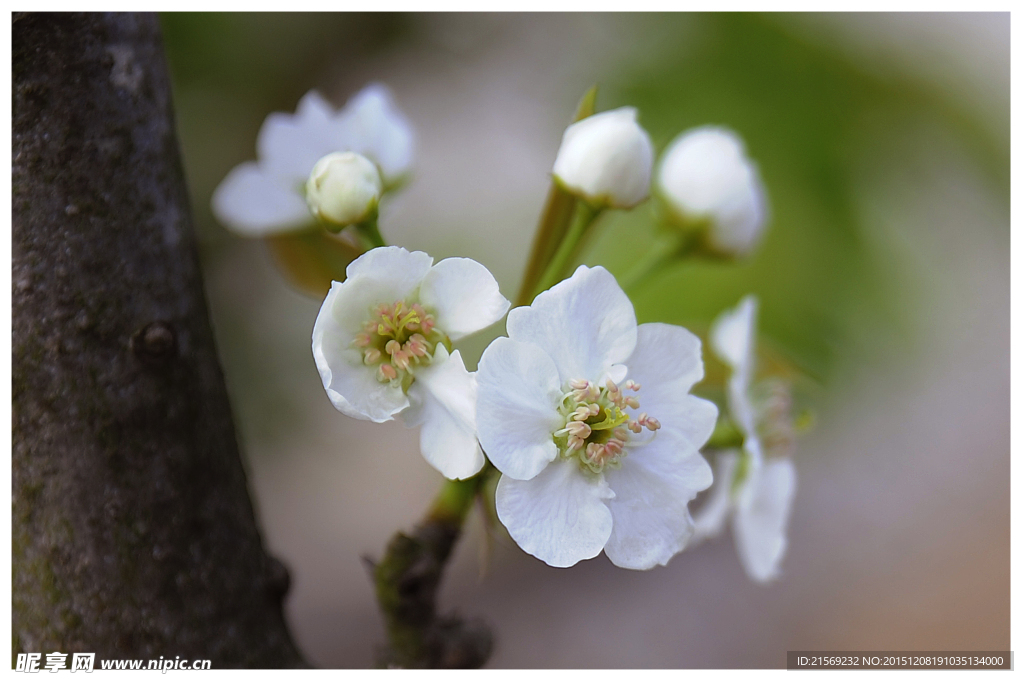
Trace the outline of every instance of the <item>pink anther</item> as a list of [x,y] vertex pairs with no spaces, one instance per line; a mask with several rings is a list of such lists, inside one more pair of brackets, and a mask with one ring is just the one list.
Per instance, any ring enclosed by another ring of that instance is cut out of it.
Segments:
[[[571,418],[575,421],[584,421],[596,413],[600,409],[595,405],[580,405],[573,411]],[[591,411],[590,406],[595,407],[595,411]]]
[[566,424],[566,429],[572,436],[585,439],[591,435],[592,431],[591,427],[583,421],[571,421]]
[[420,357],[425,357],[428,353],[426,340],[421,334],[414,334],[405,345],[405,350],[415,356]]

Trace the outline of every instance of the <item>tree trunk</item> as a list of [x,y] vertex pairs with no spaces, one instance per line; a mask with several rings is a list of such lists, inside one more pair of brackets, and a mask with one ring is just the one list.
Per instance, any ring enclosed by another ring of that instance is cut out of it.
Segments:
[[155,15],[29,14],[13,16],[13,457],[13,652],[95,652],[97,658],[210,659],[214,667],[275,667],[303,665],[284,623],[281,604],[289,579],[283,565],[265,554],[254,518],[206,306],[173,124],[168,78]]

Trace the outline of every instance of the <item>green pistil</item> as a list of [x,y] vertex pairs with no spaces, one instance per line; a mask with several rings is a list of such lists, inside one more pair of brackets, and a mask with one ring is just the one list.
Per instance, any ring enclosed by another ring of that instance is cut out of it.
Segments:
[[418,315],[415,311],[411,311],[403,317],[398,323],[398,329],[395,331],[406,331],[405,336],[408,337],[408,330],[407,328],[408,324],[413,323],[418,324],[420,320]]
[[617,427],[626,423],[629,421],[629,416],[621,411],[618,407],[612,407],[611,409],[603,408],[602,411],[605,415],[604,419],[593,424],[589,418],[586,422],[590,427],[592,431],[612,430]]
[[410,323],[419,324],[421,321],[418,314],[415,310],[409,310],[402,318],[396,321],[388,316],[382,316],[382,320],[377,327],[377,334],[381,336],[388,336],[403,343],[411,336],[410,329],[407,328]]

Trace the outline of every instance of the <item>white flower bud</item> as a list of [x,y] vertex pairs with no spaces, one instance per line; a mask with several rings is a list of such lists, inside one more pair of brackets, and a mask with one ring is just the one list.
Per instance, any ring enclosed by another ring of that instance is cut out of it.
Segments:
[[327,154],[316,163],[306,183],[306,200],[310,210],[316,217],[328,223],[341,227],[362,222],[372,215],[376,208],[382,192],[382,182],[376,165],[365,157],[353,152]]
[[598,207],[629,208],[648,198],[653,161],[653,149],[649,137],[636,121],[636,109],[628,106],[588,117],[573,124],[566,129],[553,169],[554,176],[564,189]]
[[705,126],[680,134],[669,146],[663,156],[656,179],[658,190],[667,205],[672,219],[685,227],[702,224],[706,227],[708,245],[720,254],[736,256],[748,253],[758,242],[766,222],[767,208],[764,192],[756,165],[746,157],[743,141],[727,128]]

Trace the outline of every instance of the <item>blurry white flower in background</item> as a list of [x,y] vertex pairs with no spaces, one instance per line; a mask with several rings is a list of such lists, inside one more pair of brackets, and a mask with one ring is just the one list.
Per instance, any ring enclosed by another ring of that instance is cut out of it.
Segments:
[[507,320],[508,337],[495,340],[482,355],[478,373],[478,427],[480,441],[492,463],[502,472],[495,498],[498,517],[521,548],[552,566],[566,567],[604,552],[616,566],[645,570],[663,564],[684,548],[694,529],[686,504],[713,482],[710,468],[698,452],[714,428],[718,412],[714,404],[687,394],[703,376],[699,339],[682,327],[656,323],[637,326],[633,306],[607,269],[580,266],[571,278],[538,295],[531,306],[512,309]]
[[742,140],[732,131],[721,127],[705,126],[679,134],[667,148],[660,163],[656,180],[658,191],[666,206],[671,220],[684,229],[706,229],[707,244],[714,250],[725,255],[737,256],[749,253],[758,242],[766,223],[768,209],[764,191],[756,165],[747,157]]
[[648,135],[636,121],[637,110],[631,106],[591,115],[571,125],[566,130],[552,171],[555,178],[566,191],[583,199],[595,207],[629,208],[641,202],[649,196],[653,157],[653,149]]
[[267,117],[257,136],[257,161],[249,161],[236,166],[224,179],[213,193],[212,204],[213,212],[226,227],[243,236],[260,237],[306,229],[314,225],[315,220],[305,200],[304,187],[316,163],[330,153],[353,151],[377,164],[385,190],[397,185],[410,169],[414,150],[414,138],[411,125],[395,106],[387,88],[375,83],[354,96],[342,110],[337,111],[315,90],[308,92],[300,101],[294,114],[275,112]]
[[796,472],[790,457],[765,459],[762,440],[758,433],[758,425],[768,418],[788,418],[788,409],[780,414],[773,413],[770,394],[767,402],[756,404],[751,395],[751,381],[754,368],[757,301],[753,296],[746,296],[735,309],[722,313],[714,323],[710,335],[711,348],[731,369],[727,395],[731,417],[743,437],[743,451],[722,451],[717,456],[715,482],[705,503],[695,517],[695,541],[719,534],[731,514],[734,539],[741,562],[749,578],[763,582],[777,578],[786,547],[786,530],[796,487]]
[[403,180],[412,166],[415,144],[412,126],[395,104],[389,90],[381,84],[371,84],[350,99],[343,110],[338,113],[339,122],[346,136],[346,149],[365,156],[377,164],[386,190],[393,188]]
[[325,389],[335,408],[352,417],[381,423],[400,415],[408,426],[421,425],[421,450],[426,460],[448,478],[468,478],[481,469],[485,461],[476,438],[476,386],[473,374],[468,373],[458,350],[452,351],[450,343],[499,321],[510,305],[500,293],[496,281],[483,265],[465,258],[449,258],[434,264],[429,254],[384,246],[369,251],[348,265],[346,282],[335,282],[322,305],[313,329],[312,350]]

